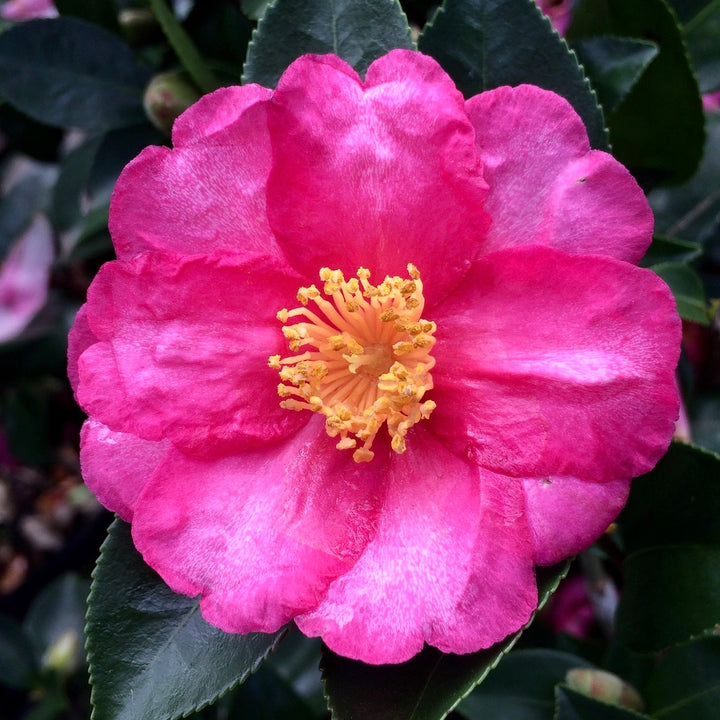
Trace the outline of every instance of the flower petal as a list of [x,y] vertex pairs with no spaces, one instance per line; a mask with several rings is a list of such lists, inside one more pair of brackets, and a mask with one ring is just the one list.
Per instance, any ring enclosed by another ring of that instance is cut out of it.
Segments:
[[[271,154],[267,126],[267,102],[259,101],[255,89],[238,88],[236,92],[215,93],[191,108],[176,123],[175,135],[181,144],[174,149],[153,146],[147,148],[125,167],[117,182],[112,199],[109,225],[119,259],[150,250],[200,254],[209,253],[218,248],[275,255],[279,253],[266,217],[265,200],[266,183],[271,161]],[[226,105],[239,95],[255,99],[232,121],[233,110]],[[209,118],[211,122],[203,138],[200,125]]]
[[486,252],[527,244],[541,244],[579,254],[603,254],[635,263],[642,257],[652,238],[653,216],[643,193],[629,172],[609,154],[598,151],[591,151],[585,127],[569,103],[557,94],[529,85],[514,88],[503,87],[482,93],[467,101],[467,112],[477,132],[477,148],[484,164],[484,174],[490,186],[486,207],[493,220],[488,235]]
[[272,95],[272,91],[254,84],[221,88],[202,97],[176,119],[172,129],[172,140],[175,148],[193,144],[207,138],[213,137],[220,144],[228,141],[228,135],[221,132],[238,121],[246,110],[256,104],[268,101]]
[[133,538],[145,559],[175,591],[191,595],[202,594],[201,611],[207,621],[229,632],[274,631],[298,614],[316,606],[332,579],[350,567],[374,533],[375,518],[383,493],[385,463],[355,464],[348,453],[338,452],[324,431],[323,419],[317,415],[296,436],[277,445],[209,462],[194,460],[172,450],[140,496],[133,523]]
[[526,624],[537,603],[529,530],[524,518],[522,488],[517,480],[482,471],[449,453],[432,433],[417,427],[407,453],[391,459],[388,490],[377,525],[377,533],[353,568],[333,582],[319,607],[295,619],[300,629],[309,636],[318,635],[336,653],[372,664],[395,663],[410,659],[427,642],[444,652],[465,653],[488,647]]
[[81,443],[80,456],[83,478],[89,488],[106,508],[117,513],[123,520],[131,522],[138,495],[150,478],[171,445],[166,441],[155,442],[144,440],[130,434],[114,432],[104,425],[92,419],[88,419],[84,424],[81,433]]
[[77,393],[77,389],[79,381],[78,362],[79,358],[86,349],[97,342],[98,339],[91,330],[87,321],[87,305],[83,304],[78,311],[68,336],[68,377],[74,393]]
[[151,252],[126,262],[109,263],[102,267],[88,293],[87,321],[98,342],[86,349],[78,359],[79,379],[77,398],[88,414],[117,431],[131,433],[148,440],[169,439],[181,448],[209,456],[259,442],[268,442],[298,430],[309,414],[280,409],[277,391],[277,372],[268,367],[268,356],[287,350],[274,313],[293,299],[299,281],[272,259],[261,261],[227,255],[186,257]]
[[50,268],[54,256],[51,227],[49,221],[43,215],[38,215],[13,246],[0,269],[0,343],[11,340],[21,333],[47,301]]
[[486,189],[474,144],[474,133],[465,113],[462,96],[434,60],[413,51],[393,51],[370,66],[364,86],[351,68],[327,56],[304,56],[292,64],[281,78],[273,99],[269,119],[275,161],[268,182],[268,215],[279,242],[295,269],[314,278],[322,265],[353,273],[362,265],[380,279],[386,275],[405,275],[407,263],[413,262],[423,273],[432,268],[437,280],[429,303],[455,285],[477,253],[488,222],[483,206]]
[[583,481],[572,477],[523,478],[526,502],[526,514],[531,530],[533,545],[535,549],[534,562],[539,565],[552,565],[589,547],[608,527],[617,516],[626,502],[630,486],[630,479],[620,479],[600,483]]
[[597,481],[632,478],[652,468],[668,446],[679,407],[673,372],[679,355],[680,323],[669,288],[653,273],[610,258],[570,255],[541,246],[500,251],[477,261],[456,292],[436,309],[432,319],[437,322],[433,399],[438,405],[429,422],[460,454],[468,454],[481,466],[522,477],[571,476]]

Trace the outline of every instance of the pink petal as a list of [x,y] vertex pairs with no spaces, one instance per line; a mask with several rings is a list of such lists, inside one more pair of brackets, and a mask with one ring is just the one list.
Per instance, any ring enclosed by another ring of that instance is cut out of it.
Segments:
[[38,215],[13,246],[0,269],[0,342],[11,340],[21,333],[45,303],[47,299],[50,268],[54,257],[52,231],[49,222],[44,216]]
[[554,93],[524,84],[516,88],[502,87],[478,95],[467,101],[467,111],[477,133],[477,148],[484,164],[484,174],[490,186],[486,208],[492,218],[486,248],[486,252],[528,244],[541,244],[575,253],[607,255],[635,263],[642,257],[652,238],[653,216],[644,195],[628,171],[606,152],[590,151],[587,133],[581,120],[567,101]]
[[[234,121],[227,103],[237,97],[236,93],[220,92],[202,99],[198,109],[190,108],[176,123],[175,136],[182,145],[173,149],[150,146],[126,166],[117,182],[112,199],[109,224],[118,257],[122,259],[149,250],[202,254],[221,248],[248,253],[279,255],[278,250],[266,218],[265,199],[266,183],[271,161],[271,152],[267,128],[267,103],[259,101],[249,104]],[[199,126],[206,121],[211,123],[204,138]],[[250,87],[248,97],[257,99],[257,90]]]
[[80,456],[83,478],[90,489],[107,509],[117,513],[124,520],[131,521],[139,493],[146,484],[171,445],[166,441],[156,442],[143,440],[131,434],[114,432],[102,424],[90,418],[84,424],[81,433],[81,443]]
[[589,547],[608,527],[617,516],[627,500],[630,484],[630,479],[621,479],[598,483],[570,477],[523,478],[526,502],[526,513],[531,531],[533,545],[535,549],[534,562],[540,565],[552,565]]
[[8,0],[0,6],[0,16],[8,20],[28,20],[38,18],[49,18],[56,17],[58,13],[52,0]]
[[271,98],[273,92],[256,84],[221,88],[202,97],[178,117],[173,126],[172,139],[175,148],[190,145],[214,136],[220,145],[228,140],[228,134],[221,132],[238,121],[247,109],[257,104],[265,102]]
[[336,653],[372,664],[395,663],[410,659],[427,642],[444,652],[467,653],[492,645],[527,622],[537,603],[529,531],[523,515],[523,494],[519,481],[478,470],[450,453],[430,432],[417,427],[406,454],[391,459],[388,493],[378,520],[376,535],[351,570],[334,581],[318,608],[295,619],[300,629],[309,636],[318,635]]
[[172,450],[139,498],[133,524],[133,538],[145,559],[175,591],[191,595],[202,594],[201,611],[207,621],[229,632],[274,631],[298,614],[315,606],[332,580],[350,567],[373,535],[376,515],[383,493],[385,463],[356,464],[348,453],[338,452],[324,431],[323,419],[318,415],[293,438],[274,446],[208,462],[192,459]]
[[86,349],[79,358],[78,401],[90,416],[118,431],[130,433],[148,440],[167,439],[192,452],[210,455],[285,436],[306,423],[308,414],[280,409],[277,372],[268,367],[268,356],[288,352],[275,313],[294,299],[299,282],[271,259],[260,261],[227,255],[186,257],[153,253],[125,262],[107,263],[99,272],[88,293],[87,321],[98,342]]
[[380,280],[387,274],[405,275],[409,261],[426,273],[432,268],[436,281],[428,294],[438,298],[457,282],[476,255],[488,222],[482,207],[487,189],[475,149],[473,130],[465,114],[462,96],[434,60],[413,51],[393,51],[370,66],[364,86],[353,70],[334,57],[304,56],[291,65],[278,84],[269,118],[275,162],[268,181],[268,213],[279,242],[294,268],[314,279],[322,265],[352,273],[364,265]]
[[79,381],[78,364],[79,358],[86,349],[97,342],[98,339],[91,330],[87,321],[87,305],[85,304],[79,308],[68,336],[68,377],[74,393],[76,393]]
[[673,372],[679,355],[680,324],[670,290],[654,273],[611,258],[570,255],[541,246],[500,251],[476,262],[456,292],[436,309],[432,318],[438,325],[432,398],[438,405],[429,422],[459,453],[467,454],[482,466],[521,477],[570,476],[596,481],[632,478],[652,468],[668,446],[679,407]]

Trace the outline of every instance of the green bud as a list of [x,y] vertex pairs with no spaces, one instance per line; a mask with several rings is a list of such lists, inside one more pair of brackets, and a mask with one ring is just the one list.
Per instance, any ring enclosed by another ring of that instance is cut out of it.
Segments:
[[167,72],[157,75],[151,80],[145,91],[143,105],[147,116],[156,127],[167,134],[170,134],[174,120],[185,110],[199,99],[200,93],[196,86],[190,82],[184,74]]
[[586,668],[576,668],[568,671],[565,679],[568,686],[576,691],[613,705],[625,707],[640,712],[644,710],[644,702],[636,689],[615,675],[605,671]]
[[123,31],[129,44],[136,47],[144,45],[161,35],[160,31],[160,27],[154,14],[149,8],[124,8],[118,12],[118,23]]
[[44,669],[50,670],[64,677],[71,675],[79,667],[79,643],[80,639],[74,630],[66,630],[58,636],[55,640],[48,648],[42,657],[41,664]]

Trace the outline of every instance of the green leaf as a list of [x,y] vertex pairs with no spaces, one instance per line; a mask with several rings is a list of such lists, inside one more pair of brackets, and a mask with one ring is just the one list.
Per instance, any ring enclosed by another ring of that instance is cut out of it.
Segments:
[[150,73],[137,63],[131,50],[115,36],[89,23],[71,18],[22,22],[0,35],[0,93],[14,106],[36,120],[59,127],[76,127],[93,131],[134,124],[143,121],[142,94]]
[[150,0],[150,6],[168,40],[183,66],[197,86],[205,93],[209,93],[219,87],[219,83],[198,52],[194,44],[180,24],[173,13],[164,0]]
[[533,84],[558,93],[569,101],[585,122],[593,148],[607,149],[607,139],[602,112],[586,78],[575,57],[561,38],[552,30],[549,20],[542,15],[533,0],[446,0],[418,40],[419,49],[437,59],[466,97],[503,85]]
[[676,300],[678,312],[682,318],[704,325],[708,325],[710,321],[709,311],[702,282],[696,272],[686,264],[674,262],[667,262],[652,266],[652,270],[668,284]]
[[716,720],[720,703],[720,637],[709,637],[669,650],[662,655],[645,689],[645,696],[650,714],[654,717],[664,720]]
[[579,40],[573,47],[591,82],[606,113],[610,112],[623,100],[658,53],[657,44],[648,41],[609,36]]
[[[398,665],[374,666],[341,657],[326,649],[323,653],[322,668],[326,694],[335,720],[352,720],[357,717],[366,720],[441,720],[478,684],[479,684],[510,650],[523,632],[520,630],[489,649],[466,655],[444,654],[426,645],[424,650],[409,661]],[[566,574],[569,566],[569,561],[557,566],[537,569],[540,607],[544,604]]]
[[24,622],[25,631],[33,644],[37,659],[40,660],[49,647],[67,632],[73,633],[77,640],[79,652],[84,646],[84,631],[87,596],[90,588],[89,581],[74,574],[66,574],[46,586],[30,607]]
[[651,267],[658,264],[670,262],[679,263],[686,263],[699,258],[702,253],[702,248],[699,244],[672,238],[661,235],[655,234],[651,244],[641,261],[640,265],[644,267]]
[[564,681],[568,670],[581,667],[588,668],[594,667],[583,659],[567,653],[545,649],[512,651],[486,681],[463,700],[457,709],[469,720],[553,720],[555,704],[554,691],[556,685]]
[[707,142],[702,162],[696,174],[685,184],[670,188],[656,188],[649,193],[648,199],[655,215],[656,223],[656,230],[668,236],[707,245],[708,240],[720,217],[720,113],[707,113],[706,118]]
[[699,544],[709,544],[720,545],[720,457],[702,449],[681,443],[673,443],[666,454],[652,471],[634,480],[628,501],[620,517],[619,522],[627,553],[633,553],[642,549],[660,545]]
[[720,621],[720,546],[668,545],[648,548],[632,554],[625,561],[625,583],[617,614],[617,640],[635,652],[652,652],[661,650],[712,630]]
[[34,675],[38,669],[34,659],[31,642],[18,623],[11,617],[4,615],[0,615],[0,685],[18,689],[27,689],[31,687]]
[[73,16],[103,27],[107,29],[115,32],[119,31],[118,18],[118,9],[115,0],[93,0],[89,3],[88,0],[55,0],[54,4],[62,16]]
[[720,0],[669,0],[683,23],[688,49],[698,76],[701,92],[709,92],[720,88],[720,44],[717,39],[720,35]]
[[658,45],[659,53],[639,79],[630,92],[608,117],[613,154],[622,162],[646,185],[681,182],[691,176],[697,168],[702,156],[704,140],[704,120],[697,82],[692,71],[680,28],[672,11],[664,0],[581,0],[575,7],[571,26],[567,35],[571,45],[578,40],[601,35],[610,35],[649,41]]
[[178,718],[214,701],[231,688],[245,680],[263,661],[281,639],[283,631],[270,635],[256,633],[245,635],[226,634],[201,619],[197,600],[173,593],[144,562],[132,543],[129,524],[116,520],[111,526],[94,573],[87,618],[87,644],[95,720],[135,720],[140,717],[161,720]]
[[251,19],[256,20],[260,20],[263,16],[271,0],[242,0],[241,7],[244,14]]
[[102,135],[92,138],[76,148],[65,157],[60,166],[60,174],[53,190],[50,218],[55,228],[61,230],[67,229],[81,218],[81,196],[86,187],[97,153],[102,141]]
[[561,686],[556,689],[556,709],[555,720],[636,720],[640,718],[648,718],[648,716],[629,709],[599,701],[566,687]]
[[301,3],[291,0],[276,0],[266,10],[252,38],[243,72],[243,83],[258,83],[266,87],[275,87],[281,74],[292,61],[306,53],[334,53],[346,61],[362,76],[372,61],[395,48],[412,48],[413,44],[406,19],[397,0],[376,0],[370,3],[365,0],[307,0]]

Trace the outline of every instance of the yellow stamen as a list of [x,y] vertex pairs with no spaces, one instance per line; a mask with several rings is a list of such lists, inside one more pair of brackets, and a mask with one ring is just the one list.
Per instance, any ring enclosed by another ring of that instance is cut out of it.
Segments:
[[[377,286],[369,284],[370,271],[359,267],[356,277],[346,280],[341,271],[323,267],[318,275],[323,283],[323,293],[314,285],[299,288],[297,298],[302,307],[280,310],[277,314],[290,349],[294,354],[283,358],[277,354],[269,358],[269,367],[278,370],[281,382],[278,387],[282,407],[292,410],[309,410],[324,414],[327,435],[340,438],[335,446],[341,450],[352,449],[355,462],[369,462],[374,456],[371,446],[382,425],[386,424],[393,451],[403,453],[406,449],[406,435],[414,424],[430,416],[436,403],[422,398],[433,386],[431,371],[436,361],[430,354],[435,342],[436,324],[420,318],[424,307],[423,286],[417,267],[411,264],[407,268],[410,279],[389,275]],[[311,301],[316,304],[316,313],[307,307]]]

